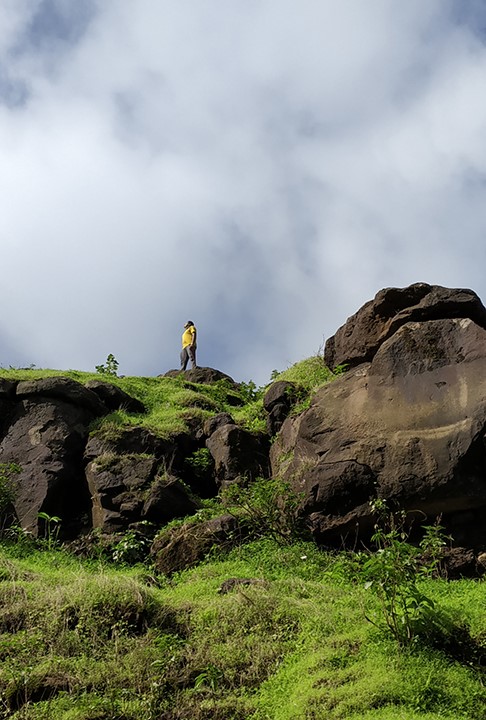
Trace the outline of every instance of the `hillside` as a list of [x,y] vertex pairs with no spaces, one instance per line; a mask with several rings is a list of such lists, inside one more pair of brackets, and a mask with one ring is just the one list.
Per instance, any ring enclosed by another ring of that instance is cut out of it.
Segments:
[[95,372],[0,369],[0,717],[105,720],[251,719],[255,720],[467,718],[485,720],[486,614],[486,527],[483,520],[486,509],[486,310],[473,292],[419,284],[382,290],[327,341],[323,357],[311,357],[273,376],[265,388],[235,381],[217,369],[204,368],[152,378],[118,377],[108,361]]

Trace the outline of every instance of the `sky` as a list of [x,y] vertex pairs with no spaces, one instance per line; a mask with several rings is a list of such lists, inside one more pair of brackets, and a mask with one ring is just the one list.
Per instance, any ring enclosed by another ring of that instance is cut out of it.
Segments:
[[269,382],[271,373],[322,351],[325,340],[380,289],[420,282],[473,289],[486,302],[486,3],[482,0],[181,0],[0,0],[0,366],[92,370],[113,353],[123,375],[156,376],[178,366],[182,325],[190,318],[198,329],[198,365],[217,368],[239,381]]

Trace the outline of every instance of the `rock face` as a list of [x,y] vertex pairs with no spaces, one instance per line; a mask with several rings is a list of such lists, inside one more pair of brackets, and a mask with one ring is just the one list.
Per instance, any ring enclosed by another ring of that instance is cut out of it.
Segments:
[[164,531],[155,541],[151,551],[155,567],[158,572],[169,575],[180,570],[193,566],[207,555],[213,547],[228,548],[238,545],[247,536],[247,529],[231,515],[224,515],[204,522],[190,523]]
[[15,383],[15,393],[10,393],[10,406],[3,416],[3,436],[0,443],[0,462],[5,463],[15,462],[21,466],[14,505],[16,516],[26,530],[36,534],[38,529],[38,512],[62,516],[65,532],[75,533],[82,521],[82,517],[90,512],[90,499],[84,479],[83,455],[89,424],[94,418],[108,411],[95,394],[80,384],[66,378],[46,378],[41,380]]
[[[22,470],[14,479],[16,485],[13,512],[3,513],[0,529],[10,522],[17,522],[26,530],[36,535],[42,531],[39,512],[62,518],[61,532],[64,539],[72,539],[81,532],[95,528],[105,533],[124,532],[144,520],[158,528],[172,519],[194,513],[200,506],[199,498],[215,497],[221,485],[240,479],[246,482],[261,474],[268,474],[268,445],[265,436],[248,432],[237,426],[231,415],[222,412],[207,419],[186,418],[188,430],[163,438],[142,426],[111,427],[108,423],[90,437],[89,430],[93,420],[120,408],[136,414],[144,411],[143,404],[109,382],[93,379],[85,385],[63,376],[20,382],[0,379],[0,463],[16,463]],[[228,376],[213,369],[200,368],[184,373],[183,382],[226,382],[225,395],[230,406],[237,387]]]
[[347,321],[326,343],[324,357],[326,365],[332,369],[341,364],[346,364],[353,367],[363,362],[371,361],[380,346],[402,326],[410,322],[422,322],[454,318],[464,318],[473,320],[479,327],[486,328],[486,310],[478,297],[473,291],[465,289],[450,289],[439,286],[431,286],[425,283],[417,283],[405,288],[389,288],[382,290]]
[[270,385],[264,396],[264,407],[267,413],[267,425],[268,431],[271,436],[275,435],[280,429],[285,419],[287,418],[298,393],[295,384],[287,381],[276,381]]
[[352,369],[317,392],[309,409],[297,417],[287,419],[271,451],[272,470],[290,481],[305,497],[304,505],[316,540],[325,544],[355,544],[357,540],[368,536],[373,522],[369,501],[375,497],[385,498],[416,515],[419,526],[432,522],[439,515],[459,546],[480,547],[486,544],[485,516],[486,508],[486,311],[475,294],[467,290],[452,290],[420,284],[409,288],[384,290],[357,312],[326,346],[325,354],[331,365],[348,363]]
[[269,471],[268,453],[269,447],[268,438],[264,435],[251,433],[233,424],[223,424],[216,428],[206,441],[207,446],[215,463],[215,479],[219,488],[224,487],[236,481],[243,482],[248,482],[260,477],[268,477]]

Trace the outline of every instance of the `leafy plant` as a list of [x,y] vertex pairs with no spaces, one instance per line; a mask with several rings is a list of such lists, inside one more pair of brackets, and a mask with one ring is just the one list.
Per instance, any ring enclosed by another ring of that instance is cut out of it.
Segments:
[[236,483],[225,488],[221,494],[221,499],[223,504],[229,512],[240,518],[244,519],[255,537],[271,537],[280,543],[287,544],[305,535],[305,526],[300,511],[302,495],[294,491],[289,483],[278,478],[270,479],[260,478],[245,487]]
[[194,686],[194,691],[200,691],[208,688],[214,692],[217,690],[219,683],[223,677],[223,674],[221,670],[212,664],[210,664],[200,673],[199,673],[195,679]]
[[372,539],[377,548],[364,565],[362,571],[366,589],[373,591],[378,600],[381,609],[382,621],[367,619],[379,627],[386,627],[401,646],[409,646],[419,634],[425,634],[429,625],[436,624],[435,603],[418,587],[418,580],[435,572],[438,566],[439,558],[437,551],[444,541],[439,525],[429,529],[419,547],[413,546],[408,541],[409,534],[406,528],[406,513],[402,510],[395,513],[390,511],[385,500],[378,499],[371,502],[372,508],[378,517]]
[[57,516],[52,516],[45,512],[38,512],[38,518],[44,521],[45,542],[48,550],[52,550],[57,545],[62,519]]
[[15,497],[16,486],[15,477],[21,470],[20,466],[15,463],[0,463],[0,514],[4,513],[12,503]]
[[151,540],[138,531],[130,530],[113,546],[111,551],[112,559],[116,562],[129,565],[143,561],[146,557],[151,544]]
[[116,377],[117,375],[119,363],[111,352],[107,357],[106,363],[95,366],[97,373]]

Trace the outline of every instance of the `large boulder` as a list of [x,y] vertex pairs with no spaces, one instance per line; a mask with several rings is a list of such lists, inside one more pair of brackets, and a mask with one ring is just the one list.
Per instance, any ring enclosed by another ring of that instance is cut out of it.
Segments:
[[482,328],[486,328],[486,310],[477,295],[470,289],[451,289],[440,286],[432,286],[425,283],[417,283],[405,288],[386,288],[377,293],[374,299],[368,302],[359,310],[326,342],[324,356],[325,364],[332,369],[343,364],[353,367],[363,362],[371,361],[381,344],[390,337],[403,325],[409,322],[421,322],[432,320],[455,318],[469,318]]
[[281,428],[282,424],[289,414],[292,407],[298,396],[298,390],[295,384],[291,382],[281,380],[271,384],[265,393],[263,403],[267,416],[267,425],[268,431],[271,436],[275,435]]
[[127,393],[117,386],[109,382],[96,379],[93,379],[85,383],[85,387],[89,390],[95,393],[109,410],[117,410],[122,409],[129,413],[140,414],[145,412],[145,407],[141,401],[131,396]]
[[236,481],[247,482],[255,479],[260,476],[267,477],[269,472],[268,451],[269,447],[268,436],[258,433],[252,433],[234,424],[223,424],[216,428],[206,441],[206,445],[210,452],[215,464],[215,479],[218,486],[223,487]]
[[[16,519],[22,527],[35,535],[42,530],[38,513],[61,517],[61,533],[66,538],[72,537],[85,527],[89,527],[92,511],[90,495],[85,475],[85,451],[92,421],[108,413],[113,406],[115,395],[125,405],[139,402],[124,393],[110,392],[109,383],[95,384],[91,389],[70,378],[57,376],[25,381],[0,380],[0,463],[16,463],[22,470],[16,478],[14,506]],[[98,448],[98,455],[106,451],[106,437],[103,448]]]
[[9,416],[8,427],[0,443],[0,463],[14,462],[21,467],[15,495],[14,506],[17,518],[22,527],[36,535],[38,531],[38,514],[42,512],[63,518],[63,533],[74,532],[82,519],[89,511],[89,496],[85,482],[82,458],[90,421],[94,416],[84,407],[79,407],[61,400],[37,398],[27,398],[15,404]]
[[[356,543],[357,539],[368,537],[374,521],[369,501],[377,497],[386,498],[392,506],[403,508],[417,517],[417,525],[432,522],[439,515],[459,546],[480,547],[486,544],[484,517],[486,510],[486,334],[483,308],[474,292],[434,290],[439,307],[428,306],[422,320],[396,324],[394,331],[371,327],[369,344],[363,336],[361,347],[373,348],[372,359],[339,377],[317,392],[309,409],[299,416],[287,419],[271,451],[272,472],[289,480],[295,489],[304,493],[304,506],[316,539],[325,544]],[[359,358],[352,341],[347,354],[343,345],[340,358]],[[398,297],[423,292],[424,285],[404,290]],[[432,319],[435,314],[444,315],[444,307],[452,318]],[[467,317],[465,306],[478,322]],[[369,305],[362,311],[368,317]],[[458,300],[454,311],[453,296]]]
[[181,377],[189,382],[201,384],[211,384],[225,379],[229,384],[236,384],[233,378],[221,371],[210,367],[197,367],[197,368],[185,370],[185,371],[173,369],[168,371],[163,376],[172,378]]
[[151,552],[156,571],[168,575],[193,566],[205,558],[213,548],[224,549],[229,549],[241,543],[248,535],[248,529],[232,515],[223,515],[206,521],[190,522],[164,530],[154,541]]
[[39,398],[52,398],[84,408],[90,412],[94,416],[101,416],[107,413],[107,407],[100,399],[97,394],[76,381],[66,377],[60,376],[56,376],[18,382],[16,389],[16,394],[18,398],[34,397]]

